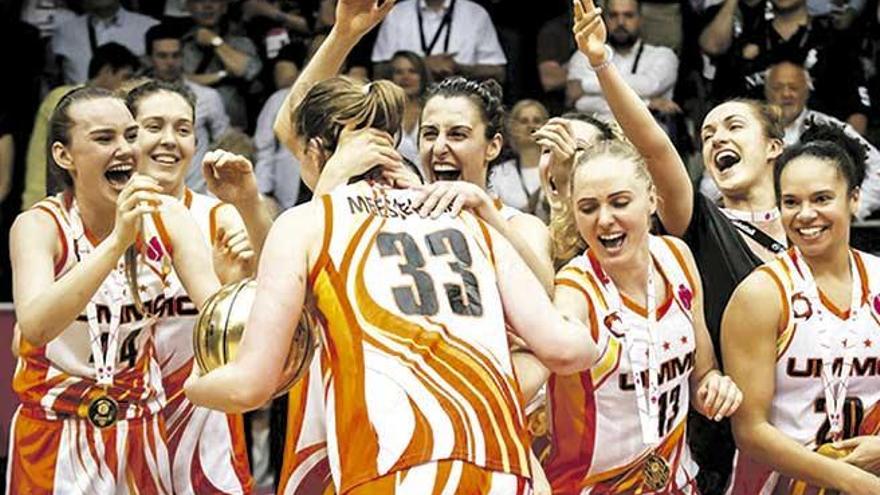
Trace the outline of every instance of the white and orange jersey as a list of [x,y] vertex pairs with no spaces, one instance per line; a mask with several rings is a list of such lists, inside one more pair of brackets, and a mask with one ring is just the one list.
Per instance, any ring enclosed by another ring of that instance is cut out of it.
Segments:
[[643,443],[636,395],[625,330],[647,326],[647,310],[620,294],[622,308],[611,307],[609,292],[611,281],[590,251],[571,260],[557,275],[556,284],[572,288],[582,294],[589,313],[591,334],[601,352],[601,357],[590,370],[568,376],[552,375],[548,383],[552,445],[545,471],[555,493],[566,494],[588,493],[619,494],[652,493],[643,483],[644,462],[651,453],[665,458],[671,472],[669,483],[663,493],[696,493],[695,479],[697,468],[691,457],[686,441],[686,422],[689,405],[689,377],[695,365],[696,342],[691,311],[696,275],[690,272],[679,249],[670,239],[650,236],[650,252],[666,284],[666,300],[657,303],[657,327],[652,331],[660,368],[658,378],[660,390],[658,428],[660,443],[652,448]]
[[[166,425],[168,449],[171,458],[174,493],[181,494],[218,493],[238,494],[252,492],[255,486],[249,467],[243,420],[241,415],[228,415],[222,412],[195,406],[184,395],[184,383],[191,373],[194,360],[193,331],[198,315],[194,313],[165,319],[156,326],[156,354],[162,373],[162,379],[167,402],[162,411]],[[217,235],[218,211],[225,204],[215,198],[185,189],[183,201],[196,222],[209,249]],[[171,277],[170,284],[182,291],[182,285],[177,277]]]
[[[164,397],[160,370],[155,358],[154,333],[157,324],[181,314],[195,314],[196,309],[184,293],[166,288],[168,266],[162,264],[160,252],[170,253],[170,245],[162,241],[158,233],[164,230],[160,217],[155,215],[143,223],[148,240],[139,242],[141,254],[138,261],[137,282],[141,300],[156,319],[147,319],[137,310],[124,277],[124,260],[120,257],[114,276],[110,276],[91,299],[95,303],[98,324],[107,336],[112,313],[119,310],[118,347],[113,383],[106,393],[120,404],[119,419],[129,419],[160,411]],[[97,384],[90,343],[90,333],[87,312],[85,308],[72,324],[46,345],[36,348],[23,340],[12,386],[21,399],[21,413],[32,418],[53,420],[76,416],[83,417],[82,406],[89,404],[90,400],[105,393]],[[55,278],[61,278],[95,247],[97,241],[83,227],[70,194],[61,194],[43,199],[33,207],[51,216],[58,230],[62,251],[55,265]],[[122,298],[115,301],[105,292],[105,288]]]
[[322,327],[323,352],[327,354],[329,384],[325,400],[328,453],[336,489],[342,494],[356,485],[407,467],[442,459],[458,459],[486,469],[529,477],[529,463],[523,413],[511,363],[500,295],[497,287],[492,240],[488,227],[467,212],[456,218],[445,215],[436,220],[422,219],[411,207],[412,192],[388,189],[363,182],[339,188],[321,199],[324,209],[324,234],[320,256],[314,262],[308,281],[315,300],[315,315]]
[[[775,392],[770,406],[769,419],[773,426],[798,443],[810,449],[831,441],[825,406],[825,396],[822,378],[823,360],[820,333],[822,325],[810,298],[803,270],[806,264],[793,248],[759,268],[771,277],[779,291],[783,313],[776,345]],[[853,250],[852,255],[854,266],[853,283],[858,284],[859,308],[855,322],[850,317],[851,310],[840,310],[819,291],[819,297],[825,317],[823,322],[857,343],[852,349],[852,362],[843,411],[843,433],[844,438],[880,434],[880,367],[878,357],[880,346],[880,258]],[[827,491],[780,475],[767,466],[756,462],[738,452],[730,492],[734,494],[821,494]],[[844,334],[845,324],[849,329],[850,334]]]
[[327,368],[326,353],[315,353],[308,370],[303,376],[291,389],[288,395],[288,409],[283,466],[278,481],[277,495],[299,495],[303,494],[328,495],[335,493],[330,470],[327,452],[327,436],[325,424],[324,399],[326,393],[327,377],[323,370]]

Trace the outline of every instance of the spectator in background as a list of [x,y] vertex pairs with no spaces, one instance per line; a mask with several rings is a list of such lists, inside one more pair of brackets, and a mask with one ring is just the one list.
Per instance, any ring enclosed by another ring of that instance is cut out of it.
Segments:
[[[47,187],[47,166],[46,143],[49,119],[61,98],[77,86],[64,85],[51,90],[40,104],[30,137],[26,157],[24,192],[22,198],[22,210],[29,208],[48,194]],[[85,85],[114,91],[131,78],[140,67],[140,63],[137,57],[125,47],[116,43],[107,43],[96,48],[88,67],[88,80]]]
[[440,80],[453,75],[461,75],[471,79],[495,79],[503,83],[507,59],[499,42],[496,30],[488,14],[483,7],[470,0],[413,0],[398,3],[388,15],[380,27],[372,53],[376,77],[387,77],[390,71],[390,61],[394,53],[401,50],[412,51],[424,57],[427,68],[434,80]]
[[90,62],[96,49],[100,46],[111,42],[120,44],[139,57],[145,54],[144,36],[147,30],[159,22],[149,17],[121,8],[119,0],[84,0],[83,5],[85,13],[59,25],[52,39],[52,50],[61,68],[64,84],[84,84],[89,77],[88,72]]
[[781,107],[785,131],[784,142],[787,147],[798,143],[806,128],[816,124],[834,125],[842,128],[845,133],[856,140],[866,149],[865,178],[860,187],[860,205],[856,217],[863,219],[880,207],[880,152],[849,125],[827,114],[808,108],[807,104],[810,94],[809,74],[802,66],[789,62],[784,62],[771,66],[768,70],[765,91],[767,102]]
[[551,115],[558,115],[564,112],[566,83],[568,79],[567,63],[576,49],[571,33],[572,25],[570,8],[567,12],[548,21],[542,26],[538,34],[536,50],[537,54],[537,67],[539,74],[541,86],[545,94],[544,101]]
[[294,44],[288,44],[280,51],[275,63],[274,71],[276,91],[269,97],[258,116],[253,142],[255,149],[255,173],[260,192],[271,201],[274,210],[279,213],[311,198],[307,188],[301,186],[299,162],[287,148],[279,142],[273,131],[274,121],[291,87],[299,74],[299,68],[303,61],[304,55],[302,47]]
[[[541,192],[541,184],[539,166],[541,151],[534,133],[549,120],[548,110],[537,100],[526,99],[518,102],[514,105],[509,115],[507,126],[510,138],[510,147],[513,157],[500,163],[491,169],[488,181],[488,190],[499,197],[503,204],[533,215],[537,215]],[[548,218],[541,218],[546,222]]]
[[220,94],[217,90],[198,84],[183,77],[183,65],[182,56],[183,42],[179,29],[172,25],[164,23],[150,28],[146,34],[146,48],[151,67],[148,74],[155,79],[168,82],[184,82],[196,97],[195,116],[196,149],[185,178],[186,186],[199,193],[207,193],[207,186],[201,168],[202,159],[207,152],[208,145],[228,130],[230,123]]
[[853,23],[862,12],[866,4],[865,0],[807,0],[807,7],[809,15],[815,17],[828,15],[831,19],[833,28],[839,31],[845,31],[851,27]]
[[391,60],[391,80],[403,89],[406,95],[406,102],[400,138],[397,149],[402,156],[416,166],[423,179],[427,177],[422,167],[418,152],[418,144],[419,122],[422,106],[421,102],[430,81],[430,77],[423,59],[414,52],[406,51],[400,51],[395,53]]
[[[611,61],[616,67],[627,84],[645,101],[654,113],[673,114],[682,112],[671,98],[677,77],[678,59],[674,52],[667,47],[651,45],[641,39],[641,24],[640,3],[636,0],[609,0],[603,13],[608,31],[608,42],[613,54]],[[579,50],[570,58],[566,98],[568,103],[578,111],[610,116],[611,112],[606,102],[597,78],[586,57]]]
[[65,2],[61,0],[25,0],[22,5],[21,20],[39,29],[41,38],[50,40],[58,26],[76,17],[74,13],[68,9]]
[[[857,48],[852,41],[836,32],[832,25],[833,19],[827,16],[813,18],[808,12],[806,0],[771,0],[774,15],[771,20],[762,20],[743,32],[741,36],[734,38],[725,54],[727,59],[719,65],[713,88],[716,98],[720,100],[744,96],[754,98],[763,97],[766,68],[785,59],[802,64],[809,72],[814,85],[810,107],[846,121],[861,133],[865,133],[870,105],[863,68],[857,59]],[[728,32],[720,28],[704,32],[700,44],[718,49],[727,45]],[[732,7],[728,6],[722,10],[727,18]]]
[[221,95],[232,125],[245,129],[249,127],[246,100],[254,88],[252,87],[262,67],[262,63],[258,55],[256,46],[249,38],[234,34],[228,29],[229,23],[226,17],[229,0],[188,0],[187,5],[195,24],[192,30],[184,36],[183,57],[183,69],[189,79],[199,84],[216,89]]
[[311,34],[310,20],[305,14],[297,1],[285,0],[245,0],[242,4],[242,19],[247,26],[248,34],[252,40],[259,44],[264,61],[275,59],[282,47],[288,44],[298,36],[306,36]]

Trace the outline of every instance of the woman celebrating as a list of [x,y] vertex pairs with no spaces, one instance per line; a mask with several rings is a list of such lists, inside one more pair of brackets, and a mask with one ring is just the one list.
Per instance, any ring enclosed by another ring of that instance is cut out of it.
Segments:
[[[325,369],[328,450],[337,491],[344,494],[401,493],[524,493],[529,473],[526,437],[507,344],[504,318],[546,364],[560,373],[587,367],[597,355],[582,326],[566,322],[552,307],[537,281],[505,239],[470,215],[424,220],[408,204],[414,193],[390,188],[362,179],[282,215],[269,235],[258,275],[256,301],[235,361],[188,383],[187,394],[196,402],[224,408],[253,408],[272,394],[307,291],[315,295],[315,314],[322,323],[323,362]],[[299,141],[305,182],[314,188],[335,149],[326,147],[345,128],[373,128],[392,134],[398,130],[404,95],[395,85],[383,81],[365,87],[345,78],[332,78],[315,85],[296,108],[293,137]],[[377,22],[387,9],[372,2],[342,0],[338,10],[363,11],[357,18]],[[340,36],[354,24],[339,22]]]
[[[846,438],[880,434],[880,387],[871,364],[875,361],[880,312],[880,259],[849,247],[851,219],[858,209],[859,185],[864,175],[863,151],[852,141],[847,146],[854,154],[838,144],[852,140],[841,133],[836,142],[821,140],[797,144],[786,150],[777,161],[775,172],[783,223],[793,246],[783,255],[754,272],[735,290],[722,323],[723,350],[729,373],[744,386],[744,404],[732,423],[739,450],[732,485],[732,494],[777,493],[823,493],[822,488],[839,490],[849,494],[880,494],[880,479],[863,469],[876,468],[876,440],[863,441],[864,437],[840,444],[831,444]],[[842,459],[823,457],[822,452],[837,458],[848,453],[835,448],[856,449]]]
[[[773,162],[783,149],[783,133],[779,113],[760,103],[749,101],[733,101],[719,105],[706,116],[701,129],[703,163],[722,193],[724,208],[720,209],[708,198],[695,191],[682,161],[671,141],[654,119],[646,105],[626,83],[610,60],[610,50],[605,47],[606,31],[601,14],[590,1],[585,1],[586,10],[575,0],[575,37],[580,50],[586,55],[597,76],[608,104],[625,134],[644,158],[658,193],[658,217],[666,233],[682,238],[694,254],[703,285],[709,289],[705,297],[707,326],[715,348],[716,358],[723,367],[720,354],[720,325],[723,312],[735,287],[760,264],[785,248],[786,242],[775,198],[772,175]],[[701,491],[714,494],[722,492],[730,472],[734,447],[727,425],[710,425],[697,419],[692,431],[694,454],[701,467]]]
[[[258,250],[271,224],[271,219],[263,207],[250,162],[242,157],[221,151],[212,151],[205,156],[202,164],[209,190],[220,199],[193,192],[185,187],[184,180],[195,151],[194,118],[194,96],[185,86],[151,80],[131,90],[127,97],[128,106],[140,126],[141,171],[158,182],[164,192],[183,203],[197,222],[205,247],[213,247],[214,269],[222,283],[228,283],[253,275]],[[255,488],[248,465],[243,418],[192,406],[183,393],[183,386],[193,367],[192,331],[197,314],[164,320],[156,335],[157,357],[161,367],[167,403],[163,409],[171,458],[174,493],[249,493]],[[251,245],[250,239],[257,239],[256,248]],[[230,201],[235,208],[220,200]]]
[[695,467],[686,442],[686,421],[690,403],[702,414],[716,421],[735,412],[742,397],[734,382],[717,371],[713,351],[703,317],[702,288],[690,250],[680,240],[650,235],[651,217],[656,208],[656,194],[642,159],[632,147],[620,141],[604,141],[580,157],[573,172],[571,198],[577,228],[589,248],[566,265],[558,274],[554,304],[564,313],[589,325],[595,343],[603,351],[595,367],[578,375],[553,375],[548,382],[553,444],[545,470],[555,493],[696,493]]
[[[139,152],[137,144],[138,127],[123,101],[100,89],[80,88],[64,96],[51,117],[48,145],[52,168],[66,186],[63,193],[46,199],[20,215],[10,233],[17,320],[23,340],[13,386],[22,401],[13,420],[8,490],[12,493],[64,493],[171,492],[170,470],[160,409],[164,400],[153,340],[154,325],[180,314],[193,314],[220,286],[211,269],[209,252],[198,238],[197,227],[182,205],[166,196],[153,178],[135,173]],[[179,277],[182,284],[171,284],[172,277]]]
[[549,118],[546,108],[537,100],[520,100],[514,105],[509,115],[508,126],[511,138],[510,147],[513,154],[512,158],[501,163],[492,169],[489,179],[489,190],[497,195],[504,204],[530,214],[537,215],[541,199],[539,164],[541,149],[534,134]]

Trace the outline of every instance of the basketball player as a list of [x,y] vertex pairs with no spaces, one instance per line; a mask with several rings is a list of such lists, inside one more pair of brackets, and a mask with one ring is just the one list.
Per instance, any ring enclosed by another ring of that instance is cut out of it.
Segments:
[[[733,419],[733,430],[738,447],[731,494],[772,493],[776,494],[827,493],[832,490],[858,495],[880,493],[880,480],[875,476],[878,456],[864,456],[873,441],[861,448],[861,439],[880,433],[880,391],[876,363],[880,311],[880,259],[849,247],[851,218],[858,209],[859,189],[864,173],[864,150],[839,130],[835,139],[799,143],[783,152],[776,163],[775,176],[784,226],[793,246],[781,256],[759,268],[742,282],[734,293],[722,323],[723,351],[729,373],[743,386],[744,400],[741,410]],[[857,448],[851,454],[834,448]],[[841,445],[832,443],[854,437]]]
[[[197,227],[182,205],[163,194],[154,179],[135,173],[139,152],[137,144],[138,126],[122,100],[97,88],[80,88],[64,96],[51,117],[48,143],[51,168],[65,185],[64,192],[45,199],[19,216],[10,234],[17,321],[23,338],[13,386],[21,401],[12,425],[7,486],[8,493],[172,493],[169,463],[160,408],[164,400],[160,370],[155,357],[154,330],[164,319],[197,312],[203,301],[220,287],[203,242],[198,240]],[[179,277],[182,287],[171,286],[170,277]],[[126,277],[126,268],[137,272]]]
[[[216,407],[252,408],[271,394],[277,372],[272,354],[293,336],[287,326],[300,316],[307,283],[315,297],[315,310],[324,327],[322,339],[329,370],[329,388],[325,402],[330,463],[338,493],[427,493],[433,488],[470,493],[523,491],[529,463],[519,402],[512,373],[500,305],[503,297],[508,318],[536,353],[556,370],[569,371],[589,364],[595,350],[580,328],[559,320],[535,279],[503,238],[471,215],[425,221],[410,208],[411,194],[361,181],[282,216],[268,238],[263,263],[275,258],[273,266],[286,268],[266,277],[260,269],[256,301],[248,328],[262,328],[273,349],[260,350],[262,366],[253,361],[256,334],[246,333],[236,361],[191,382],[186,390],[193,400]],[[348,80],[335,78],[315,85],[297,111],[295,121],[306,183],[313,186],[330,151],[326,147],[342,128],[355,118],[371,120],[353,123],[397,132],[404,98],[399,88],[381,81],[364,88]],[[372,2],[340,2],[346,8],[378,13],[383,9]],[[239,389],[234,383],[252,376],[256,371],[266,387]],[[537,307],[511,304],[519,289],[530,295]],[[298,240],[287,236],[293,227]]]
[[691,253],[680,240],[649,235],[652,214],[656,211],[656,196],[642,157],[629,145],[621,141],[602,141],[580,156],[573,171],[571,198],[577,229],[588,245],[587,251],[567,264],[557,275],[555,302],[562,312],[590,325],[592,336],[602,353],[598,363],[588,371],[575,375],[553,375],[548,382],[553,443],[546,470],[555,494],[696,493],[696,470],[686,442],[687,413],[690,405],[716,421],[735,412],[742,396],[735,384],[718,372],[702,312],[702,289]]
[[[203,161],[208,187],[219,199],[189,190],[185,185],[185,178],[195,151],[194,116],[194,95],[184,86],[168,82],[150,81],[131,90],[127,97],[128,106],[140,126],[139,141],[141,152],[140,169],[159,183],[164,193],[181,200],[196,221],[206,246],[213,246],[215,271],[222,283],[229,283],[253,275],[257,256],[249,239],[263,239],[271,223],[269,215],[263,211],[251,164],[243,157],[219,150],[207,153]],[[192,334],[197,314],[165,319],[156,334],[157,356],[162,372],[167,404],[163,407],[171,459],[174,492],[180,494],[223,493],[251,493],[255,484],[248,465],[244,427],[241,415],[232,415],[193,406],[183,394],[183,385],[194,364]],[[236,208],[220,199],[234,201]]]

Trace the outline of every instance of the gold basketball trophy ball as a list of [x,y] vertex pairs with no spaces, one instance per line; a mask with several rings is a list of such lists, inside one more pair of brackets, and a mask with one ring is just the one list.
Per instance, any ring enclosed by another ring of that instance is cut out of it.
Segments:
[[[203,373],[207,373],[227,363],[234,358],[243,335],[244,329],[255,298],[256,282],[252,279],[246,279],[223,287],[206,301],[194,330],[194,352],[197,363]],[[275,395],[280,395],[285,392],[301,378],[308,368],[311,362],[316,342],[313,334],[311,321],[305,311],[295,332],[292,344]]]
[[839,449],[835,447],[833,443],[824,443],[817,449],[817,453],[830,458],[834,459],[838,459],[844,457],[852,452],[852,449]]

